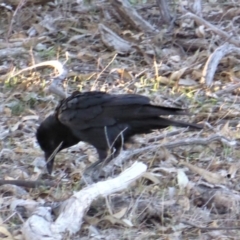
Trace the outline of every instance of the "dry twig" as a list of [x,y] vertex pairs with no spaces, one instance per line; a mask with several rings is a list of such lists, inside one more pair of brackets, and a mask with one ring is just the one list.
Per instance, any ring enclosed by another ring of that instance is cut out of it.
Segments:
[[233,52],[238,53],[240,56],[240,49],[233,46],[228,43],[226,43],[216,49],[209,57],[204,67],[202,75],[203,75],[200,81],[201,83],[205,83],[207,87],[211,87],[216,70],[218,65],[220,61],[225,55],[230,53]]
[[91,185],[84,189],[79,192],[75,193],[72,197],[64,202],[61,207],[60,210],[61,213],[53,224],[50,213],[48,208],[38,207],[33,215],[24,223],[22,231],[24,236],[26,240],[39,239],[44,240],[48,240],[53,239],[58,240],[63,239],[63,233],[67,232],[72,235],[80,230],[82,223],[84,214],[88,209],[93,200],[103,195],[103,197],[115,192],[120,191],[126,188],[133,182],[140,177],[146,171],[147,167],[144,163],[136,162],[131,167],[127,169],[123,172],[116,178],[104,181]]
[[118,12],[121,17],[125,20],[132,26],[137,29],[146,33],[155,33],[156,31],[156,29],[150,24],[141,17],[135,9],[131,5],[128,0],[112,0],[111,2],[116,11]]
[[36,68],[48,66],[54,67],[58,71],[58,75],[53,78],[52,77],[52,82],[50,86],[49,87],[49,91],[63,98],[67,97],[62,88],[62,83],[65,79],[67,76],[68,71],[67,70],[60,62],[56,60],[51,60],[53,61],[47,61],[37,64],[34,65],[21,70],[13,75],[11,75],[11,78],[16,76],[22,73]]
[[203,25],[214,32],[220,36],[226,41],[227,41],[232,44],[233,44],[238,47],[240,46],[239,40],[235,38],[230,36],[229,33],[227,33],[223,31],[207,21],[202,18],[201,18],[194,14],[189,12],[184,9],[183,10],[186,14],[182,17],[187,19],[191,18],[196,21],[199,25]]
[[122,151],[118,157],[117,157],[112,161],[105,167],[104,168],[105,173],[109,174],[112,172],[113,166],[114,165],[121,165],[125,162],[132,158],[134,156],[141,153],[151,151],[155,151],[161,147],[164,147],[170,149],[183,146],[192,145],[201,145],[205,146],[208,145],[214,141],[219,141],[228,146],[233,146],[237,145],[237,141],[227,139],[226,137],[215,134],[207,138],[189,138],[162,144],[157,144],[133,150]]
[[159,8],[160,13],[163,20],[166,24],[170,25],[172,18],[169,10],[168,1],[162,0],[158,0],[156,1]]

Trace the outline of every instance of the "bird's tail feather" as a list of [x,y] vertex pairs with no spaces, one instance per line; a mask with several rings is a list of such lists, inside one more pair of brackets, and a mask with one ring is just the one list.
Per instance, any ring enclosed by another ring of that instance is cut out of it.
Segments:
[[[159,118],[163,120],[160,120],[159,122],[156,126],[157,129],[158,127],[157,125],[164,126],[162,125],[166,125],[164,127],[170,126],[185,127],[189,127],[197,129],[202,129],[203,127],[204,126],[200,124],[190,123],[182,121],[167,119]],[[156,120],[154,120],[153,125],[153,127],[156,123]]]
[[139,132],[145,133],[150,131],[154,129],[158,129],[165,128],[169,126],[186,127],[188,127],[196,129],[201,129],[204,127],[200,124],[190,123],[181,121],[173,120],[167,118],[163,118],[159,117],[157,118],[152,118],[141,120],[134,120],[131,125],[131,126],[135,126],[132,128],[134,128]]

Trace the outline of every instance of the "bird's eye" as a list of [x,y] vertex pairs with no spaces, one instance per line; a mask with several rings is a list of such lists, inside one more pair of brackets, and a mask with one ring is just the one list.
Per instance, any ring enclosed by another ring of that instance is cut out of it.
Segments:
[[53,140],[50,140],[49,143],[49,148],[50,148],[54,150],[58,145],[59,144],[55,144],[57,143]]

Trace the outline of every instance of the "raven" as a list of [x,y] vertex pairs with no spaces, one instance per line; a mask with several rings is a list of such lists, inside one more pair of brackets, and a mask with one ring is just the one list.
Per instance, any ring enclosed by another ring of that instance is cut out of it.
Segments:
[[37,130],[36,137],[41,148],[44,152],[47,163],[47,169],[50,174],[53,168],[54,158],[57,152],[74,145],[81,141],[87,142],[95,147],[99,156],[99,160],[91,165],[88,169],[92,169],[101,164],[105,164],[118,155],[124,143],[130,140],[133,135],[138,134],[150,133],[152,130],[164,128],[170,126],[189,127],[201,129],[201,125],[173,120],[160,117],[160,115],[183,115],[187,113],[184,109],[159,106],[151,104],[149,98],[145,96],[134,94],[111,94],[96,91],[83,93],[76,91],[69,97],[61,101],[56,108],[54,113],[48,117],[42,122]]

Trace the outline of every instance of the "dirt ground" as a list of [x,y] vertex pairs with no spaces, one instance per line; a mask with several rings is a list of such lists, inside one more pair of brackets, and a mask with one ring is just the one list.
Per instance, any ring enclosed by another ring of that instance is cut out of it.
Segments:
[[[76,233],[72,234],[66,231],[56,239],[160,239],[168,240],[213,239],[240,239],[240,216],[239,171],[240,166],[239,131],[240,103],[239,93],[240,81],[240,1],[177,1],[125,0],[100,1],[64,0],[50,1],[46,0],[24,1],[1,1],[0,10],[0,117],[0,239],[33,239],[22,228],[38,206],[52,209],[50,222],[54,222],[58,215],[57,206],[82,188],[79,185],[84,169],[97,159],[96,151],[86,143],[81,143],[58,154],[55,161],[53,174],[49,176],[46,172],[43,154],[36,141],[35,132],[42,120],[54,110],[61,97],[48,90],[58,72],[48,61],[56,60],[63,64],[67,72],[66,80],[62,84],[67,96],[76,90],[83,91],[105,91],[111,93],[136,93],[150,96],[153,102],[165,106],[175,106],[189,109],[191,115],[178,117],[177,119],[204,124],[204,129],[200,131],[171,127],[142,136],[136,136],[133,142],[127,146],[127,156],[121,166],[113,164],[111,177],[116,177],[136,161],[147,164],[147,172],[123,191],[112,194],[105,198],[100,197],[91,203],[89,210],[85,214],[82,225]],[[37,186],[6,184],[5,180],[32,181],[47,180],[44,185]],[[36,239],[52,239],[44,229],[41,234],[36,233]],[[41,67],[28,68],[39,63],[44,63]]]

